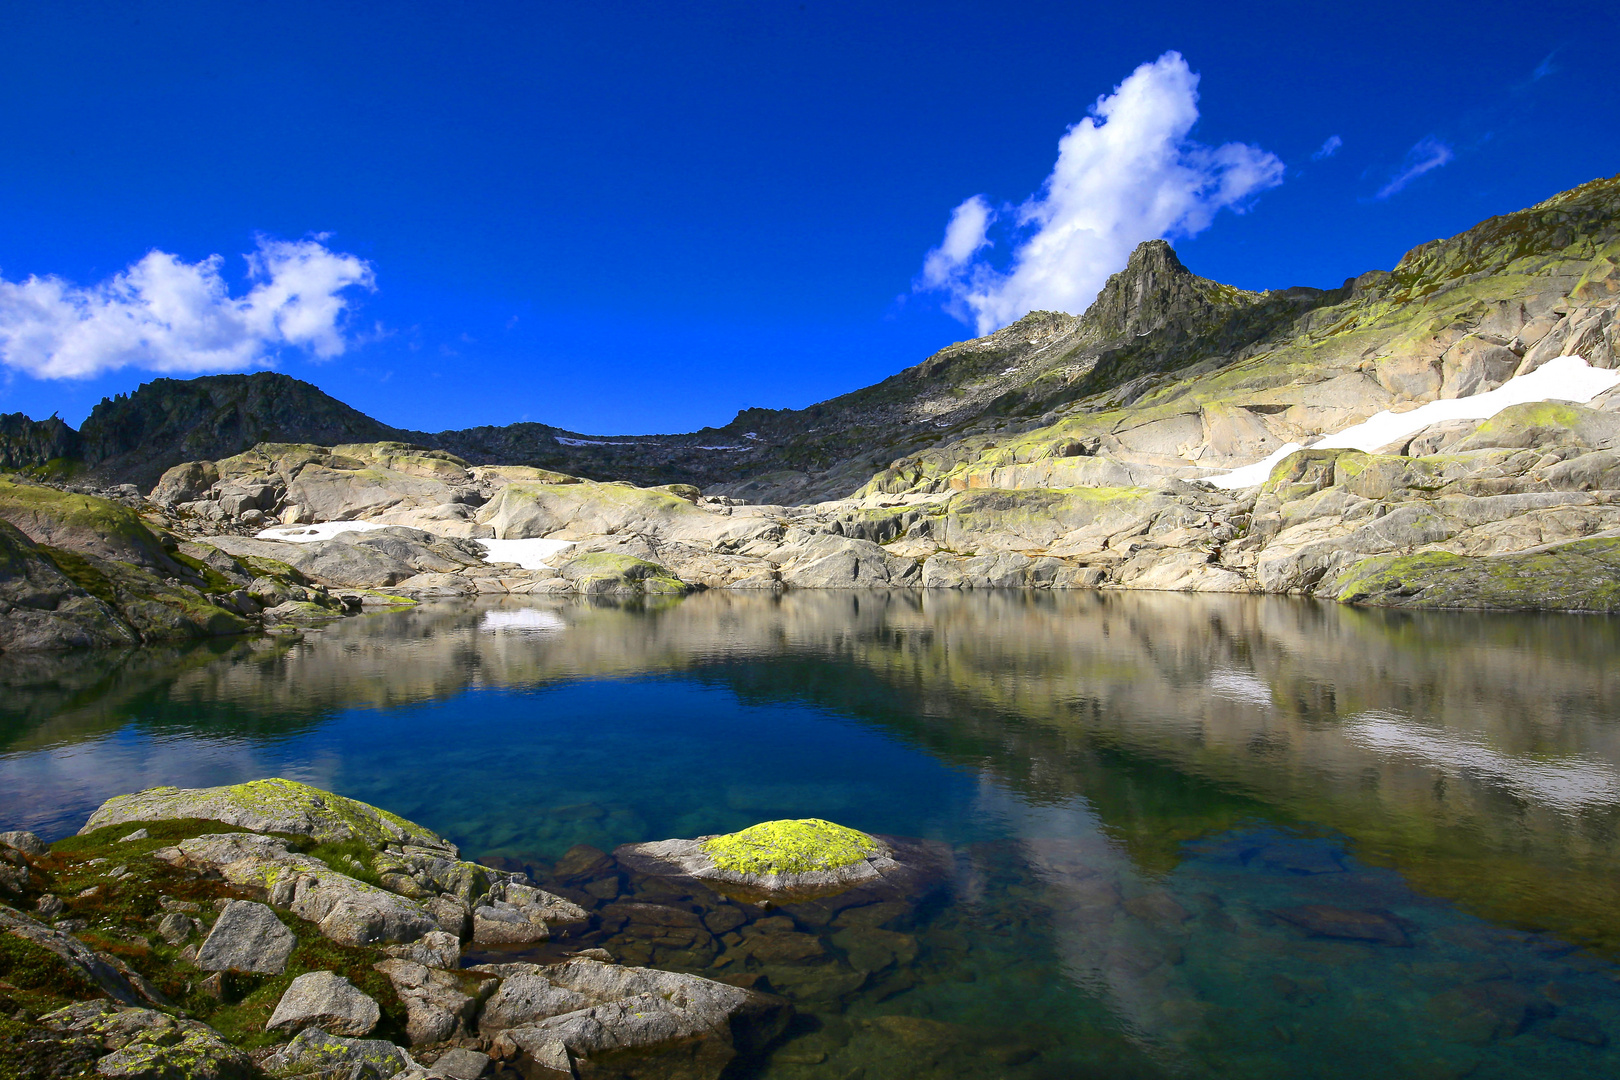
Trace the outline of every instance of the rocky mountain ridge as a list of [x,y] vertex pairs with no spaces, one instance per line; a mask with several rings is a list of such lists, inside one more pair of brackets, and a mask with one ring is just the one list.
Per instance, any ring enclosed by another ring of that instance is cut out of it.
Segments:
[[[403,437],[352,442],[257,442],[241,453],[174,464],[149,491],[130,485],[77,493],[24,477],[0,485],[0,516],[9,521],[5,649],[223,633],[431,597],[572,592],[640,597],[706,588],[1106,588],[1285,593],[1376,605],[1620,611],[1620,388],[1576,403],[1527,400],[1484,420],[1451,420],[1408,432],[1387,445],[1331,450],[1314,444],[1370,418],[1489,391],[1520,376],[1615,367],[1620,302],[1620,179],[1598,181],[1408,253],[1392,272],[1365,274],[1338,289],[1249,294],[1192,276],[1164,243],[1144,244],[1084,317],[1038,312],[992,336],[952,347],[881,384],[794,414],[744,413],[749,430],[632,440],[578,438],[540,425],[425,435],[385,428],[307,385],[270,373],[155,384],[99,408],[78,438],[100,474],[145,476],[177,451],[238,444],[272,429]],[[12,455],[56,453],[69,431],[9,418],[0,430]],[[1274,455],[1279,459],[1266,482],[1221,490],[1205,480]],[[288,539],[254,536],[266,527],[349,521],[362,531]],[[578,471],[522,464],[526,444],[550,441],[543,460],[589,464]],[[496,549],[513,542],[548,545],[545,559],[514,564]],[[870,464],[905,446],[920,447],[872,474]],[[666,472],[717,483],[651,483]],[[472,440],[477,456],[442,448]]]

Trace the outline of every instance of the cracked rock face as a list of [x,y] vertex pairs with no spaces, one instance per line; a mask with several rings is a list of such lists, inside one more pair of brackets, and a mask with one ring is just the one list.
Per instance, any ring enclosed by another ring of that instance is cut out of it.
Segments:
[[439,1042],[458,1034],[466,1034],[476,1012],[478,998],[463,992],[455,976],[444,970],[438,970],[410,960],[392,958],[375,965],[376,970],[388,977],[407,1012],[407,1037],[412,1045]]

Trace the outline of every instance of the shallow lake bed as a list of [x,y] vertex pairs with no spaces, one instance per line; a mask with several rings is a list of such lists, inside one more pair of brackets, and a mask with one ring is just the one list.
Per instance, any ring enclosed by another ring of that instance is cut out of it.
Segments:
[[[105,797],[158,784],[203,786],[279,774],[371,802],[439,830],[476,857],[522,864],[588,903],[596,917],[587,938],[624,957],[757,984],[795,999],[802,1018],[751,1076],[1129,1076],[1600,1075],[1620,1073],[1620,850],[1619,620],[1604,617],[1386,613],[1270,598],[1129,594],[798,593],[756,597],[712,592],[653,607],[596,606],[574,601],[450,605],[351,619],[302,638],[225,641],[181,648],[0,657],[0,822],[55,838],[71,833]],[[822,817],[874,833],[928,838],[951,846],[955,873],[940,892],[899,906],[753,908],[674,890],[588,856],[626,842],[717,833],[780,817]],[[678,911],[649,944],[647,905]]]

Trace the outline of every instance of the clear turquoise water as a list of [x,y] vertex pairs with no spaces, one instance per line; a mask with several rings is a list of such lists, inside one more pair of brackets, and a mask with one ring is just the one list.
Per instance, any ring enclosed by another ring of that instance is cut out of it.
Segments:
[[[555,603],[438,609],[352,620],[302,639],[50,657],[0,657],[0,825],[65,836],[106,796],[160,783],[194,786],[282,774],[384,806],[446,833],[471,853],[545,868],[572,847],[729,831],[767,818],[819,816],[874,832],[943,840],[957,867],[946,893],[890,925],[916,949],[836,994],[806,994],[793,1035],[747,1074],[772,1077],[936,1076],[1620,1076],[1620,967],[1620,675],[1620,620],[1573,617],[1408,616],[1249,597],[795,594],[780,598],[703,595],[651,611]],[[1382,941],[1331,936],[1345,917],[1371,919]],[[756,971],[784,992],[821,968]],[[834,941],[818,963],[845,975],[856,965]],[[709,974],[737,974],[723,944]]]

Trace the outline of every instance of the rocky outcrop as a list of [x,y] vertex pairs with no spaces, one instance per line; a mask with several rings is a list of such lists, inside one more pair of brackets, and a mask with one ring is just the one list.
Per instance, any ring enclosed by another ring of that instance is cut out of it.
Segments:
[[43,421],[33,421],[22,413],[0,414],[0,470],[14,470],[47,469],[81,457],[82,443],[79,435],[55,414]]
[[0,651],[95,645],[132,644],[243,633],[264,624],[263,610],[293,597],[330,619],[343,616],[344,602],[280,562],[230,559],[213,546],[187,544],[134,510],[141,500],[130,492],[121,501],[0,476],[0,611]]
[[55,560],[9,522],[0,520],[0,652],[134,644],[140,637],[105,599],[95,596],[65,574]]
[[[602,948],[587,949],[560,963],[498,963],[462,970],[458,936],[435,928],[423,904],[334,869],[339,864],[408,892],[447,887],[433,899],[505,924],[508,914],[539,933],[476,939],[482,944],[522,945],[545,939],[553,928],[583,927],[594,917],[573,901],[535,887],[523,874],[461,862],[437,835],[377,808],[299,785],[283,790],[163,789],[115,800],[77,837],[51,850],[30,834],[3,833],[5,848],[28,872],[20,896],[54,926],[0,905],[0,930],[21,942],[0,952],[0,982],[9,1002],[28,1002],[0,1031],[0,1072],[19,1063],[28,1077],[83,1072],[135,1080],[259,1080],[263,1077],[477,1080],[497,1058],[524,1076],[543,1070],[623,1080],[717,1080],[739,1057],[755,1055],[785,1030],[793,1009],[783,998],[693,975],[613,963]],[[207,925],[201,948],[129,950],[144,972],[189,994],[182,1013],[142,973],[74,936],[103,940],[117,920],[140,926],[134,912],[162,911],[148,920],[172,947]],[[159,872],[95,871],[104,886],[73,891],[67,887],[111,854],[129,864],[152,858]],[[273,1011],[239,1008],[242,990],[275,987]],[[241,818],[279,832],[202,832],[226,818]],[[89,902],[100,906],[99,930],[66,913]],[[372,841],[383,845],[370,864],[355,855]],[[146,828],[111,819],[138,809]],[[230,1020],[227,1036],[196,1017]],[[404,832],[437,846],[399,843]],[[373,933],[345,931],[371,918]],[[302,837],[320,857],[294,848]],[[235,1043],[263,1047],[250,1055]]]
[[142,385],[137,391],[101,401],[91,412],[80,432],[86,464],[114,479],[149,487],[171,465],[188,460],[225,458],[267,441],[333,444],[398,439],[410,434],[383,424],[326,395],[312,385],[276,372],[206,376],[190,380],[158,379]]
[[134,1005],[143,996],[115,961],[94,951],[70,935],[40,922],[6,905],[0,904],[0,930],[25,941],[55,956],[70,972],[114,1001],[126,1005]]
[[309,837],[322,842],[358,840],[377,848],[398,843],[455,855],[456,848],[433,831],[375,807],[303,784],[276,777],[222,787],[194,789],[159,787],[110,799],[94,812],[80,831],[81,835],[110,825],[189,818],[216,821],[256,832],[277,832]]

